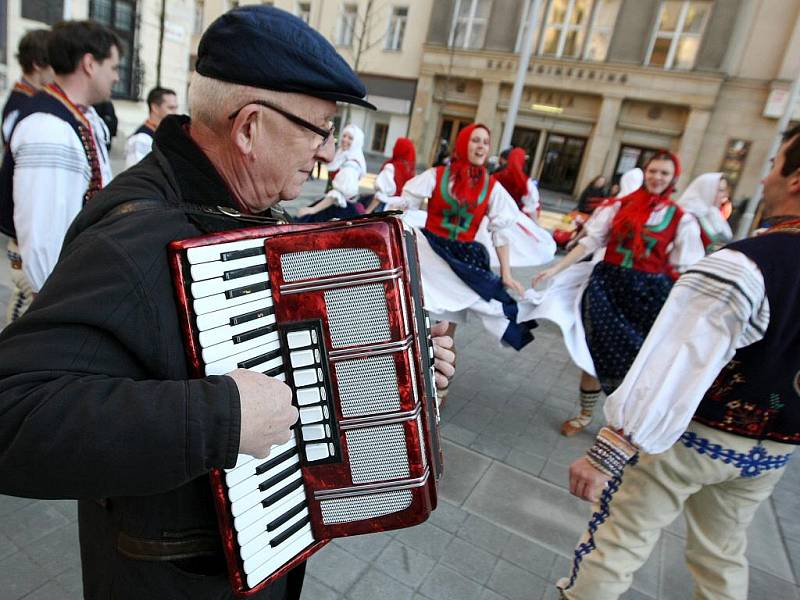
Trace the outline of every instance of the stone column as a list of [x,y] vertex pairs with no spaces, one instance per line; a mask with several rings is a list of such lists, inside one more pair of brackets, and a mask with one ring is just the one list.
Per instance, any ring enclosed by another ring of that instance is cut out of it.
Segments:
[[694,170],[705,133],[711,118],[711,111],[704,109],[692,108],[689,113],[679,145],[677,153],[682,165],[682,174],[678,183],[678,190],[683,191],[694,176]]
[[602,101],[592,134],[588,140],[584,155],[583,163],[575,190],[577,194],[584,188],[595,175],[602,173],[610,177],[611,173],[606,173],[604,170],[611,147],[611,143],[616,129],[622,102],[621,97],[604,96]]
[[419,75],[412,112],[410,116],[408,136],[414,144],[418,163],[427,164],[431,149],[431,143],[437,126],[437,122],[432,122],[433,111],[434,75]]
[[500,81],[483,80],[482,84],[481,93],[476,114],[475,122],[482,123],[486,125],[492,132],[492,153],[496,153],[501,150],[497,147],[502,133],[497,120],[497,115],[500,86]]

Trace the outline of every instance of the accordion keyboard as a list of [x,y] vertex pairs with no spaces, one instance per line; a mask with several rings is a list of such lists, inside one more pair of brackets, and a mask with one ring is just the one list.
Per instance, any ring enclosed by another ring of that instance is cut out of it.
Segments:
[[[262,238],[187,249],[191,280],[190,292],[196,317],[199,344],[207,375],[222,375],[238,368],[248,369],[285,381],[286,374],[274,312]],[[239,553],[249,585],[255,585],[314,542],[300,468],[297,436],[285,444],[273,447],[265,460],[241,454],[235,467],[226,471],[225,477],[233,522],[240,548]],[[328,457],[330,451],[322,417],[326,406],[314,404],[313,396],[324,397],[324,388],[313,368],[296,370],[294,374],[305,371],[309,386],[305,390],[308,406],[301,407],[301,425],[306,440],[316,439],[304,445],[308,459]],[[291,360],[301,367],[313,358],[313,349],[304,348],[291,352]],[[312,332],[293,332],[289,338],[290,346],[310,346]]]

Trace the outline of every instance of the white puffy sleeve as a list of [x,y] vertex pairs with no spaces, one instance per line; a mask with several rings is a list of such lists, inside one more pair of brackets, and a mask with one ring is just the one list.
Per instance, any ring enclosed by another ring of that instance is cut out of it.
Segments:
[[520,213],[516,203],[504,187],[498,182],[496,182],[488,198],[489,206],[487,213],[488,224],[488,230],[492,236],[492,242],[495,247],[501,247],[507,245],[509,241],[507,230],[516,223]]
[[669,256],[669,262],[678,272],[682,272],[700,260],[705,256],[705,249],[702,240],[700,226],[697,220],[694,216],[687,212],[683,214],[677,228],[676,235]]
[[377,177],[374,184],[375,188],[375,195],[382,203],[387,203],[388,199],[394,196],[397,192],[394,178],[395,172],[394,164],[387,163],[380,172]]
[[418,209],[424,200],[432,196],[436,183],[436,169],[431,168],[407,181],[403,187],[402,194],[398,197],[394,197],[390,203],[392,209],[405,210],[414,210]]
[[577,242],[585,249],[587,253],[591,253],[606,246],[610,235],[611,227],[613,220],[620,208],[621,202],[614,202],[608,204],[602,205],[596,209],[584,226],[585,235]]
[[708,388],[737,350],[762,339],[769,323],[770,311],[762,274],[756,265],[742,253],[729,249],[723,249],[699,261],[678,279],[636,358],[621,385],[606,401],[604,411],[610,427],[623,430],[637,447],[651,454],[663,452],[672,446],[683,434]]

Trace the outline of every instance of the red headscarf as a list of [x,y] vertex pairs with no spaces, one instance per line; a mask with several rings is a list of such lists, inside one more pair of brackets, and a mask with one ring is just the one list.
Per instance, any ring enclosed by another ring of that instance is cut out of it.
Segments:
[[669,151],[659,151],[642,167],[645,173],[650,163],[656,160],[669,160],[673,163],[675,172],[672,180],[665,190],[659,194],[653,194],[647,190],[646,184],[634,192],[621,199],[621,207],[612,223],[611,232],[611,237],[626,240],[631,239],[631,248],[636,258],[641,257],[645,251],[645,245],[642,235],[642,231],[652,211],[661,204],[671,202],[670,196],[674,188],[681,171],[679,158]]
[[402,190],[405,183],[415,175],[416,169],[416,160],[415,147],[410,139],[403,137],[399,137],[394,144],[392,158],[384,162],[381,169],[390,163],[394,166],[394,178],[396,189],[398,196]]
[[496,180],[506,189],[516,202],[519,207],[522,208],[522,198],[527,194],[528,184],[528,175],[524,172],[525,152],[523,148],[513,148],[509,154],[506,167],[495,174]]
[[484,165],[477,166],[470,163],[468,159],[468,147],[471,136],[475,129],[481,128],[490,133],[489,128],[482,124],[474,123],[461,130],[457,136],[455,148],[450,166],[451,179],[453,183],[452,195],[459,203],[472,205],[476,202],[483,188],[487,171]]

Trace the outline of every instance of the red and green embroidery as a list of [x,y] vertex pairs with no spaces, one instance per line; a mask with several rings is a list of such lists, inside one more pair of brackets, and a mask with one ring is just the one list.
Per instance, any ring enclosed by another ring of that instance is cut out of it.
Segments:
[[452,197],[449,191],[449,184],[450,170],[448,165],[445,169],[440,182],[440,192],[448,207],[442,211],[442,220],[439,227],[448,232],[448,238],[456,241],[461,233],[468,231],[474,217],[472,210],[475,206],[480,206],[486,199],[488,192],[490,179],[487,173],[484,174],[484,180],[482,189],[473,207],[468,203],[461,203],[456,199]]

